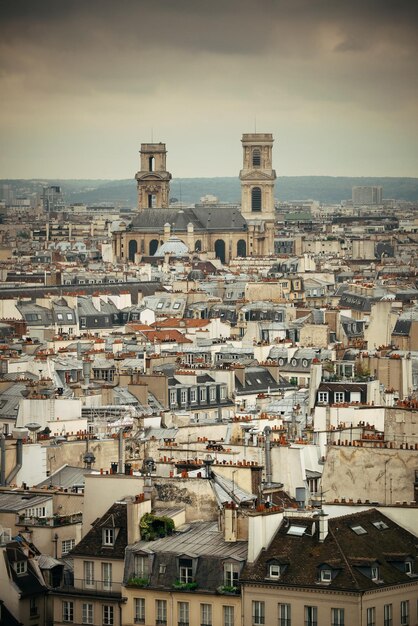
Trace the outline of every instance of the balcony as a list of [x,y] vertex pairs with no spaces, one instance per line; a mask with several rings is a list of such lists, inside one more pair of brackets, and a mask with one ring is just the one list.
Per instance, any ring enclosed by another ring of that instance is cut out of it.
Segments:
[[110,598],[117,598],[121,597],[121,588],[122,584],[121,581],[112,581],[110,584],[108,581],[96,580],[88,583],[85,579],[74,579],[73,584],[63,585],[61,587],[54,589],[54,593],[59,594],[79,594],[89,596],[98,596]]
[[40,517],[32,516],[18,515],[16,519],[16,525],[29,526],[35,526],[39,527],[43,526],[54,527],[72,524],[81,523],[82,521],[82,513],[75,513],[77,514],[65,515],[55,515],[51,517]]

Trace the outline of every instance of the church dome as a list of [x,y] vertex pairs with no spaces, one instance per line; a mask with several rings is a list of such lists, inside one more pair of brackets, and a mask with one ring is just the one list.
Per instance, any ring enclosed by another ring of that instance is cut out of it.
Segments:
[[154,255],[156,257],[164,257],[167,253],[171,256],[179,257],[188,256],[188,248],[184,242],[176,236],[171,236],[168,240],[158,248]]

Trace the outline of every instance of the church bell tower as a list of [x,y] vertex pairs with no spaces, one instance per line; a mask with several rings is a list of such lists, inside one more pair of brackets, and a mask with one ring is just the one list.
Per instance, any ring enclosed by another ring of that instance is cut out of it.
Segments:
[[154,208],[168,208],[169,204],[169,192],[171,175],[166,169],[166,156],[167,154],[166,145],[162,143],[146,143],[141,144],[140,155],[140,170],[136,173],[135,178],[137,182],[138,200],[138,210]]
[[276,178],[276,173],[272,166],[273,135],[269,133],[251,133],[242,135],[243,157],[243,168],[240,173],[241,189],[241,212],[246,219],[257,220],[274,220],[274,186]]

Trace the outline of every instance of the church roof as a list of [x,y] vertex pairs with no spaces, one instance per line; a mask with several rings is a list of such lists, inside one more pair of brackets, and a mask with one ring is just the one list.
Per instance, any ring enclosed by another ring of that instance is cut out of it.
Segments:
[[195,232],[200,232],[210,230],[218,231],[227,230],[245,231],[247,227],[246,221],[241,214],[240,209],[234,206],[228,207],[223,206],[221,207],[214,206],[206,207],[199,206],[179,209],[171,208],[159,208],[143,209],[133,218],[130,230],[137,230],[154,232],[159,231],[163,232],[165,223],[170,224],[172,233],[187,232],[187,228],[188,224],[192,224]]

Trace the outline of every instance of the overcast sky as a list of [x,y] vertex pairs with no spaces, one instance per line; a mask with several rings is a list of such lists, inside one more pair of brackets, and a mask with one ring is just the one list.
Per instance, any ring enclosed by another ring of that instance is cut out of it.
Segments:
[[418,176],[418,0],[112,0],[0,0],[1,178],[131,178],[138,168],[140,142],[163,141],[168,147],[168,168],[175,177],[237,176],[242,163],[240,136],[245,132],[272,132],[274,136],[274,164],[278,175]]

